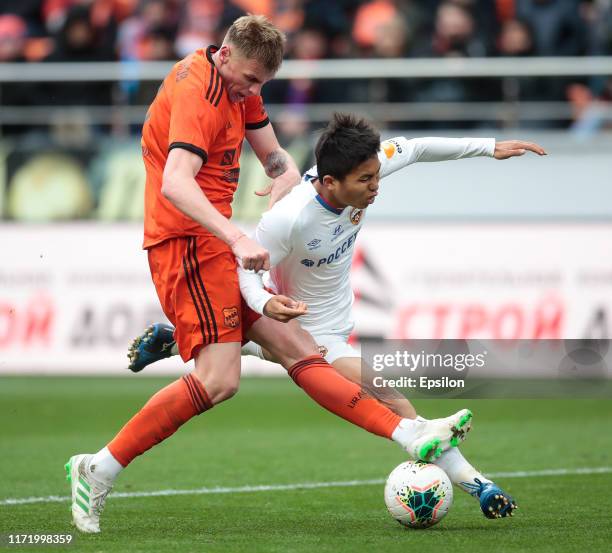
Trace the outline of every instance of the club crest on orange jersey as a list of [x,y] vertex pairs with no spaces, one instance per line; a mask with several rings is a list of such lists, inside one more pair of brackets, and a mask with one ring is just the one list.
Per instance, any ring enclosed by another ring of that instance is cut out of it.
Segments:
[[235,307],[231,307],[227,308],[223,308],[224,324],[227,327],[232,328],[237,328],[240,324],[240,319],[238,309]]
[[353,208],[350,213],[350,220],[353,225],[357,225],[360,221],[362,217],[363,213],[363,209],[355,208]]
[[324,346],[320,345],[319,347],[318,345],[319,354],[320,352],[321,357],[325,357],[328,353],[328,348]]

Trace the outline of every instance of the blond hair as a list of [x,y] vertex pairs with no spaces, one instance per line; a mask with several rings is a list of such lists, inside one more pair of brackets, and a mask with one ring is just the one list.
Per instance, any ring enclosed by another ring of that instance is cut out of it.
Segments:
[[263,15],[247,15],[239,18],[231,25],[223,41],[224,44],[230,43],[239,49],[246,58],[258,60],[266,70],[272,73],[276,73],[281,65],[284,53],[285,35],[278,29]]

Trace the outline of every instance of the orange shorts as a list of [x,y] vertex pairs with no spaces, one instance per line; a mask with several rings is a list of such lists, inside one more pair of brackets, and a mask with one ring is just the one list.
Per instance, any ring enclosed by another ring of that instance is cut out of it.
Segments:
[[236,342],[246,342],[244,336],[253,323],[261,316],[250,309],[241,297],[235,258],[229,247],[219,239],[212,236],[194,236],[169,239],[148,249],[148,259],[152,277],[163,311],[175,328],[174,336],[182,359],[186,362],[196,356],[200,348],[213,343]]

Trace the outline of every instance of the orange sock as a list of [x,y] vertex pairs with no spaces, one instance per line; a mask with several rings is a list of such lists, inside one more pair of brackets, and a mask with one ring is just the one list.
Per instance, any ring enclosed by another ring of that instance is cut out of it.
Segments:
[[209,409],[213,406],[202,384],[193,374],[189,374],[172,383],[153,395],[138,413],[128,421],[111,442],[107,446],[112,455],[124,468],[136,457],[170,436],[182,425],[195,416]]
[[360,386],[345,378],[341,375],[320,356],[316,355],[305,358],[288,369],[289,375],[307,394],[323,407],[335,414],[374,434],[391,439],[392,434],[402,419],[386,407],[365,393]]

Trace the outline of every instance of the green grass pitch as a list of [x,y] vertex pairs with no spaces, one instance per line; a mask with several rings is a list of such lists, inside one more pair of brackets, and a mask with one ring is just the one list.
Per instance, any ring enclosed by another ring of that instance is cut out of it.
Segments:
[[[512,519],[492,520],[484,519],[475,501],[457,489],[451,513],[436,527],[421,531],[404,529],[387,514],[382,495],[384,485],[367,483],[344,487],[138,497],[109,497],[102,521],[102,533],[94,536],[77,535],[69,548],[53,547],[52,551],[133,552],[199,551],[214,552],[403,552],[581,552],[610,551],[612,547],[612,473],[501,477],[496,480],[515,497],[521,509]],[[319,408],[288,379],[244,379],[237,397],[190,422],[173,437],[135,461],[119,478],[114,491],[127,493],[170,490],[382,479],[405,458],[398,446],[358,429]],[[0,378],[0,533],[72,533],[68,501],[9,505],[6,499],[69,495],[62,464],[75,452],[92,452],[103,446],[152,393],[172,379],[126,378]],[[443,416],[465,405],[475,411],[474,428],[461,450],[484,473],[612,467],[612,400],[491,401],[420,400],[415,405],[427,417]]]

